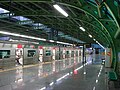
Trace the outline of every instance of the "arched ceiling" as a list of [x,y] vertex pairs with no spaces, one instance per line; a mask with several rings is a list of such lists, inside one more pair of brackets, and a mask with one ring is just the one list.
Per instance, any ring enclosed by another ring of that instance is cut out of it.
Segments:
[[[19,33],[23,34],[30,35],[37,37],[41,37],[46,38],[48,39],[49,35],[49,33],[53,33],[52,36],[57,37],[60,40],[65,41],[72,43],[79,43],[69,39],[68,41],[66,38],[63,37],[69,36],[67,37],[72,37],[79,40],[83,41],[87,43],[95,43],[94,38],[102,44],[102,45],[107,46],[114,46],[114,39],[120,34],[118,34],[120,30],[119,31],[120,21],[120,0],[0,0],[0,7],[10,11],[9,16],[10,17],[2,18],[1,16],[4,14],[1,14],[0,18],[0,28],[7,31]],[[16,16],[23,16],[33,21],[32,23],[27,24],[23,25],[19,23],[26,22],[27,21],[16,21],[11,18]],[[55,4],[57,4],[65,10],[69,15],[70,16],[66,17],[59,13],[53,6]],[[39,28],[35,29],[34,28],[32,24],[34,24],[35,23],[41,23],[50,28],[50,31],[46,32],[46,31]],[[79,27],[80,25],[86,29],[86,31],[84,32],[79,29]],[[57,32],[63,32],[64,34],[65,35],[57,34],[57,36],[55,34],[56,30]],[[91,34],[94,37],[92,38],[91,38],[87,35]],[[12,16],[11,13],[14,13]]]

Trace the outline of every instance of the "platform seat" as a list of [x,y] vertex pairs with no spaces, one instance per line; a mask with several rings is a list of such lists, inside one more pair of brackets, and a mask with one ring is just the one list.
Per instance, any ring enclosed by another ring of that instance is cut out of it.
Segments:
[[108,85],[110,81],[117,81],[118,79],[116,72],[112,71],[111,70],[108,74]]

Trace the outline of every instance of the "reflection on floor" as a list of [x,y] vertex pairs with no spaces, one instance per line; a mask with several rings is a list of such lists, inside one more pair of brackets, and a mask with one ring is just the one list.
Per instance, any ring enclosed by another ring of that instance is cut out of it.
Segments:
[[[80,62],[82,62],[81,57],[76,57],[62,60],[56,61],[49,63],[40,64],[35,66],[26,68],[20,67],[16,68],[18,69],[8,71],[0,72],[0,90],[106,90],[105,73],[103,66],[100,64],[93,64],[96,60],[93,61],[91,56],[87,56],[86,59],[87,63],[83,64]],[[97,61],[98,62],[98,59]]]

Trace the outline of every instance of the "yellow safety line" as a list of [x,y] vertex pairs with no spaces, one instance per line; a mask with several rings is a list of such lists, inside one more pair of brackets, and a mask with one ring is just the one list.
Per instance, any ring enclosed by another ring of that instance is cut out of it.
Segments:
[[[54,61],[50,61],[52,62],[44,62],[32,65],[26,65],[22,67],[23,66],[19,66],[9,69],[0,70],[0,73],[3,72],[15,70],[21,68],[23,69],[26,68],[32,67],[40,65],[45,64],[53,63]],[[58,60],[55,61],[60,61],[71,59],[69,58],[68,59]]]
[[9,69],[0,70],[0,72],[3,72],[15,70],[20,68],[25,69],[23,68],[28,68],[40,65],[44,64],[48,64],[53,62],[44,62],[42,63],[31,65],[19,66]]

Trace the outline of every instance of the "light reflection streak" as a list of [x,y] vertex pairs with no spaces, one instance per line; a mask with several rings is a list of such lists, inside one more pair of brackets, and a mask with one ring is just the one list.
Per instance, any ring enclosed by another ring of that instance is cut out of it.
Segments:
[[18,67],[20,68],[17,68],[16,73],[16,78],[15,83],[20,84],[23,82],[23,71],[22,67]]
[[70,74],[68,73],[66,74],[60,78],[56,80],[57,82],[63,79]]
[[[69,72],[71,73],[68,73],[61,77],[56,80],[58,82],[65,78],[71,74],[73,74],[73,72]],[[91,61],[88,62],[81,66],[75,69],[76,70],[81,70],[79,69],[83,68],[83,66],[85,66],[91,63]],[[56,83],[52,82],[49,84],[51,86],[55,84]],[[39,90],[45,90],[47,88],[45,87],[44,87]],[[86,74],[86,72],[83,73]]]
[[79,70],[84,67],[83,66],[83,65],[78,68],[74,70]]
[[73,72],[70,72],[70,74],[73,74]]
[[47,88],[45,87],[44,87],[39,90],[45,90]]
[[95,90],[95,85],[93,89],[94,90]]
[[48,85],[52,86],[54,83],[55,82],[52,82]]
[[87,72],[82,73],[85,75],[86,73]]

